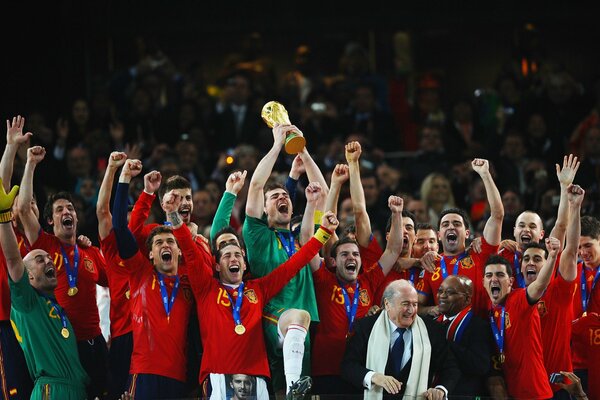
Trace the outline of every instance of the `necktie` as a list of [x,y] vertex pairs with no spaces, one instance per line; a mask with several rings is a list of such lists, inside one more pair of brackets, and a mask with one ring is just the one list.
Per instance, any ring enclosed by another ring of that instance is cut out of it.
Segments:
[[402,368],[402,361],[404,350],[404,344],[403,335],[407,328],[397,328],[396,330],[399,334],[399,336],[392,347],[390,355],[391,359],[391,364],[393,373],[396,377],[399,375]]

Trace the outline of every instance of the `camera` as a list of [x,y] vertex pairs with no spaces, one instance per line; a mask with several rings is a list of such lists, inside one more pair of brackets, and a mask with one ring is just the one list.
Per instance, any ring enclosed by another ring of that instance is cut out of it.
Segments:
[[562,374],[558,373],[552,373],[550,376],[550,380],[549,378],[550,383],[563,383],[564,381],[564,377]]

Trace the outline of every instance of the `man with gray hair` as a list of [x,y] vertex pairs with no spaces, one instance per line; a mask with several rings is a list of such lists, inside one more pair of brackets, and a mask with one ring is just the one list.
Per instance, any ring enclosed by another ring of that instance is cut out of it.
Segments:
[[[383,313],[363,318],[356,323],[355,333],[348,343],[342,366],[342,376],[356,386],[364,388],[364,399],[399,398],[415,398],[422,395],[429,400],[442,400],[453,390],[460,376],[460,371],[452,353],[448,349],[443,327],[428,319],[422,319],[417,315],[418,303],[417,292],[410,282],[403,280],[390,282],[383,294]],[[437,386],[431,388],[434,374],[437,378]]]

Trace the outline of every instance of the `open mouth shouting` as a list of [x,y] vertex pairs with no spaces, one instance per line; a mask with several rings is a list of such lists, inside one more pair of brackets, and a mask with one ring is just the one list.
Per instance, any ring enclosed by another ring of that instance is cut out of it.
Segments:
[[170,249],[166,249],[166,250],[161,251],[160,255],[161,259],[164,263],[169,263],[172,261],[173,257],[172,253]]
[[454,232],[448,232],[446,235],[446,240],[449,245],[457,245],[458,241],[458,235]]
[[500,296],[502,291],[500,283],[494,282],[492,283],[490,283],[490,292],[492,296],[493,299],[499,299]]
[[525,244],[530,243],[532,240],[532,236],[529,234],[525,233],[520,236],[520,238],[522,243]]
[[191,208],[189,205],[185,205],[180,208],[179,208],[178,212],[183,220],[187,222],[188,221],[189,221],[191,214]]
[[356,274],[358,270],[358,267],[356,262],[348,262],[347,264],[346,262],[345,268],[346,272],[350,274]]
[[72,216],[68,215],[66,216],[64,216],[61,221],[62,224],[65,229],[73,229],[74,227],[74,219]]
[[45,276],[50,279],[55,279],[56,277],[56,271],[54,265],[51,265],[47,267],[46,268],[44,271]]
[[277,207],[277,211],[283,214],[287,214],[289,210],[289,206],[287,202],[288,201],[286,201],[278,203]]
[[537,275],[537,269],[533,266],[529,266],[527,267],[525,272],[528,278],[535,278]]

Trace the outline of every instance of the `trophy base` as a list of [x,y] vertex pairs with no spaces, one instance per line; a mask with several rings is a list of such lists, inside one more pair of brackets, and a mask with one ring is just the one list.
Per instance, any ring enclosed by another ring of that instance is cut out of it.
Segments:
[[291,133],[287,135],[284,146],[286,153],[291,154],[297,154],[301,152],[305,146],[306,142],[305,138],[294,133]]

